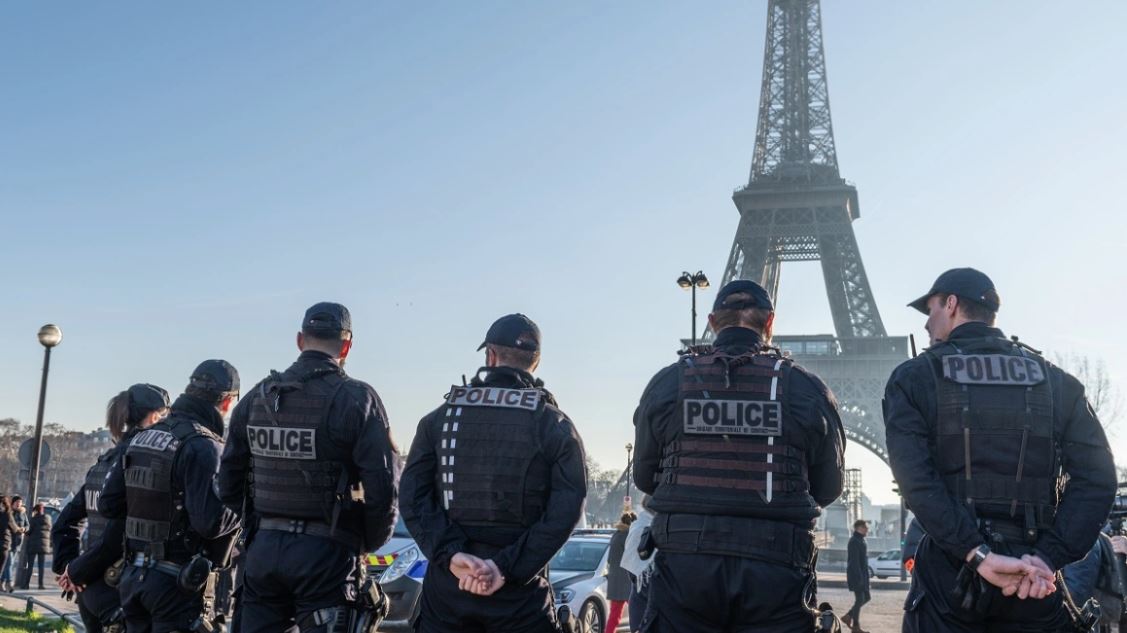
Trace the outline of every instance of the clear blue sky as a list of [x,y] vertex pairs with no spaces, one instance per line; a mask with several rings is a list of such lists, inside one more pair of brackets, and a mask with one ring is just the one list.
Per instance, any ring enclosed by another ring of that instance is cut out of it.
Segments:
[[[747,180],[761,70],[766,2],[705,3],[367,3],[252,2],[206,6],[140,2],[84,4],[8,3],[0,7],[0,345],[0,415],[34,421],[41,352],[34,335],[41,323],[57,322],[66,333],[52,369],[47,420],[86,430],[101,424],[105,400],[130,383],[149,380],[178,393],[198,360],[223,356],[238,366],[247,385],[293,360],[293,336],[304,308],[317,300],[339,300],[353,309],[356,343],[349,372],[376,385],[388,406],[395,437],[406,451],[418,419],[480,362],[475,348],[495,316],[521,310],[539,322],[544,333],[543,375],[601,463],[620,467],[639,391],[687,334],[688,298],[673,282],[682,269],[703,269],[719,282],[738,218],[729,194]],[[889,332],[922,334],[922,318],[903,306],[946,268],[971,264],[992,274],[1004,298],[1001,325],[1038,347],[1105,358],[1117,378],[1127,377],[1127,347],[1119,321],[1127,310],[1122,189],[1127,133],[1121,28],[1127,17],[1126,3],[922,3],[826,1],[823,14],[832,108],[842,174],[859,186],[863,216],[855,225],[872,285]],[[816,264],[785,266],[777,320],[780,332],[811,333],[833,329]],[[877,501],[892,500],[886,476],[858,446],[849,447],[849,463],[865,466],[867,490]],[[1127,457],[1127,433],[1118,434],[1116,452]]]

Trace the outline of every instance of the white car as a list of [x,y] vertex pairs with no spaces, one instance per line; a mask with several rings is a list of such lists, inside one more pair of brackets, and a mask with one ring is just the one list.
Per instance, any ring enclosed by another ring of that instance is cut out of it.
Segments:
[[[610,538],[608,534],[579,530],[564,545],[549,563],[549,577],[556,599],[557,612],[567,607],[574,621],[574,630],[578,633],[603,633],[609,613],[609,602],[606,597],[606,574],[608,562]],[[628,616],[625,612],[617,630],[629,630]]]
[[369,554],[367,558],[369,574],[379,579],[380,584],[390,601],[390,610],[379,630],[384,631],[412,631],[411,621],[418,612],[423,578],[427,567],[427,560],[419,549],[400,518],[391,540],[376,552]]
[[883,579],[889,577],[899,577],[901,568],[901,549],[892,549],[884,552],[875,557],[868,558],[868,564],[870,577],[874,576],[879,579]]

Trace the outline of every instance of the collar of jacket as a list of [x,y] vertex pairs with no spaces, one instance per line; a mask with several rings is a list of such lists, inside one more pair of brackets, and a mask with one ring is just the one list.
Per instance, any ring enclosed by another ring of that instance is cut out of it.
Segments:
[[738,347],[757,348],[761,347],[763,343],[761,335],[757,332],[751,329],[737,326],[723,329],[716,337],[712,346],[719,348]]
[[952,342],[960,340],[990,338],[1006,338],[1002,330],[988,325],[982,322],[975,321],[964,323],[953,329],[949,335],[947,341]]
[[529,388],[541,386],[542,382],[536,379],[528,372],[515,368],[503,366],[496,367],[481,367],[470,384],[474,386],[493,386],[517,388]]
[[171,406],[171,417],[179,414],[193,419],[212,432],[221,437],[224,432],[224,420],[215,406],[197,397],[182,393]]

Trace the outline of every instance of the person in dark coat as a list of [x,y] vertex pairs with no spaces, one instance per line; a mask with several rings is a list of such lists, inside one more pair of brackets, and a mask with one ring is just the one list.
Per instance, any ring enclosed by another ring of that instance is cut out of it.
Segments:
[[[19,528],[14,521],[8,496],[2,496],[0,499],[0,569],[7,568],[11,556],[18,556],[18,552],[12,550],[13,536],[19,533]],[[13,588],[10,581],[2,588],[10,592]]]
[[38,568],[38,586],[40,590],[45,589],[43,582],[45,556],[51,553],[51,541],[50,536],[52,525],[51,517],[45,511],[44,503],[37,503],[33,508],[28,530],[25,568],[23,575],[29,585],[34,563]]
[[638,517],[633,512],[627,511],[622,515],[610,540],[608,562],[606,595],[610,605],[607,623],[605,630],[612,633],[616,630],[627,602],[631,595],[632,581],[629,574],[621,565],[630,524]]
[[13,525],[18,529],[12,531],[12,540],[10,548],[10,555],[0,574],[0,584],[10,588],[15,580],[22,588],[26,589],[25,583],[17,580],[18,573],[16,568],[24,538],[28,530],[29,521],[20,496],[11,496],[10,505]]
[[867,547],[865,541],[868,531],[868,526],[865,520],[860,519],[854,522],[854,532],[848,544],[847,553],[847,587],[855,596],[855,602],[848,612],[840,619],[855,633],[866,633],[860,623],[860,611],[863,605],[871,600]]

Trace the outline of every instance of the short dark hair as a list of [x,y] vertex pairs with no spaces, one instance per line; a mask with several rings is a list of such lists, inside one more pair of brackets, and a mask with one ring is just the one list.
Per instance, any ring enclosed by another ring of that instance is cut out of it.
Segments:
[[[958,301],[958,305],[957,310],[961,311],[965,318],[971,321],[982,322],[992,327],[996,323],[997,311],[978,301],[955,295]],[[984,293],[984,298],[988,301],[1000,305],[1000,298],[996,290],[991,289]],[[941,293],[938,295],[941,302],[945,302],[951,293]]]
[[189,385],[185,390],[185,394],[202,400],[212,405],[217,405],[226,397],[238,395],[236,392],[220,392]]
[[[768,321],[774,310],[764,308],[747,308],[743,309],[715,309],[712,314],[716,332],[728,327],[747,327],[757,331],[760,335],[764,334]],[[736,293],[729,296],[732,302],[750,301],[753,297],[747,293]]]
[[22,496],[18,495],[16,495],[11,497],[11,500],[13,503],[17,501],[21,501],[23,500]]
[[540,358],[540,350],[526,350],[513,347],[509,347],[490,343],[486,347],[494,352],[500,365],[516,368],[526,371],[530,371],[538,362]]
[[868,522],[863,519],[859,519],[854,522],[853,526],[855,529],[863,526],[867,527],[868,526]]

